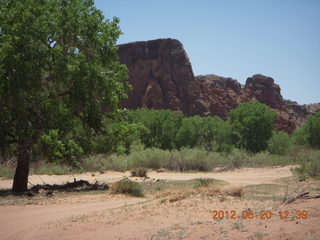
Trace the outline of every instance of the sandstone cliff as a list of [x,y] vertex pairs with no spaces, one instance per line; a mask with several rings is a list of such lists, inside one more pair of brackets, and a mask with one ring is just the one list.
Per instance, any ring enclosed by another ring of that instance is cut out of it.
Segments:
[[277,124],[278,129],[285,130],[290,133],[297,127],[302,125],[308,114],[319,110],[319,105],[315,104],[311,106],[302,105],[283,99],[279,85],[275,84],[272,78],[258,74],[248,78],[244,87],[236,79],[221,77],[213,74],[209,75],[194,76],[191,64],[182,44],[178,40],[170,39],[158,39],[153,41],[136,42],[119,45],[119,54],[120,62],[127,65],[129,70],[129,82],[133,88],[129,94],[129,98],[121,103],[123,108],[134,109],[142,107],[157,109],[168,109],[182,113],[188,116],[192,115],[211,116],[216,115],[226,119],[229,111],[243,102],[252,101],[258,101],[264,103],[274,110],[278,113]]
[[119,47],[119,51],[120,61],[128,66],[129,74],[129,82],[134,89],[129,94],[129,99],[123,101],[122,106],[131,109],[135,109],[141,107],[160,109],[164,108],[182,112],[188,115],[189,111],[190,100],[193,100],[191,96],[193,91],[189,88],[194,80],[194,77],[191,65],[187,55],[182,45],[179,41],[171,39],[161,39],[145,42],[137,42],[121,45]]

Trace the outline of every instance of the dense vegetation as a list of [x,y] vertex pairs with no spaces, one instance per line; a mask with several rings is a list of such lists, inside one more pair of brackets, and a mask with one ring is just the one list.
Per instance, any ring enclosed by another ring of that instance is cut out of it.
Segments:
[[[27,0],[21,1],[5,0],[1,2],[0,19],[1,23],[0,32],[0,139],[1,161],[0,176],[14,177],[13,191],[25,191],[27,187],[30,161],[32,173],[64,173],[78,171],[126,170],[148,168],[154,169],[165,168],[177,171],[208,171],[215,167],[233,168],[248,165],[253,166],[258,165],[300,163],[302,167],[297,171],[300,175],[304,173],[314,177],[320,175],[319,151],[310,149],[320,149],[320,113],[310,116],[305,126],[299,129],[291,137],[287,133],[274,131],[276,114],[265,105],[260,103],[243,103],[230,112],[227,121],[217,117],[186,116],[167,110],[153,110],[141,109],[128,111],[119,109],[120,100],[125,97],[129,87],[125,81],[127,74],[126,66],[120,64],[118,60],[116,42],[120,34],[119,21],[116,17],[111,21],[104,18],[103,14],[94,7],[93,1],[73,0]],[[11,170],[17,164],[15,175]]]
[[[31,173],[48,173],[57,174],[87,171],[99,171],[112,170],[121,171],[147,169],[159,169],[163,168],[175,171],[209,171],[215,167],[221,167],[227,169],[237,168],[243,166],[263,166],[293,164],[301,164],[301,168],[295,172],[301,175],[305,174],[314,177],[319,176],[320,162],[320,153],[308,140],[310,119],[303,128],[299,129],[291,136],[284,132],[270,129],[269,138],[264,141],[266,149],[257,153],[238,145],[238,138],[234,138],[235,133],[230,119],[224,120],[217,117],[186,117],[168,110],[159,110],[137,109],[139,110],[120,111],[111,118],[105,117],[103,123],[101,131],[90,138],[86,135],[74,134],[73,140],[80,151],[70,151],[69,142],[59,140],[57,130],[45,136],[46,140],[34,146]],[[0,174],[9,177],[13,175],[9,168],[3,167]],[[311,118],[312,124],[319,117],[319,113]],[[249,112],[245,114],[255,116],[248,107]],[[84,132],[80,126],[75,132]]]

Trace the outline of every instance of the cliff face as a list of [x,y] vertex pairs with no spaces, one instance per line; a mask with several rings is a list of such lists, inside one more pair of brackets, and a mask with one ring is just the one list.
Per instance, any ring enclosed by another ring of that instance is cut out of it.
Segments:
[[146,42],[137,42],[121,45],[119,47],[119,53],[120,61],[128,66],[129,74],[129,82],[134,89],[129,93],[129,98],[123,101],[122,106],[131,109],[142,107],[157,109],[170,109],[174,111],[179,111],[188,115],[190,102],[193,100],[192,95],[193,91],[189,88],[194,80],[194,77],[191,65],[187,55],[182,45],[179,41],[170,39],[160,39]]
[[129,94],[129,98],[121,103],[123,108],[134,109],[142,107],[157,109],[168,109],[182,113],[188,116],[192,115],[211,116],[216,115],[226,119],[229,111],[243,102],[252,101],[258,101],[264,103],[274,110],[278,113],[277,128],[286,131],[290,133],[297,127],[302,125],[309,113],[319,110],[318,104],[309,107],[305,105],[302,106],[282,98],[280,87],[276,84],[272,78],[258,74],[248,78],[244,87],[236,80],[215,75],[208,75],[194,76],[191,64],[185,51],[182,44],[178,40],[168,39],[160,39],[145,42],[137,42],[119,45],[119,52],[120,62],[127,65],[129,70],[129,82],[133,88]]

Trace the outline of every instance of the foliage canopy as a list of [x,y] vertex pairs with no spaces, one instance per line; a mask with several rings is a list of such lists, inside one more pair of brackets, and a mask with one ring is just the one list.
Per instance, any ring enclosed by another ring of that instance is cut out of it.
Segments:
[[276,118],[276,113],[271,110],[264,104],[256,102],[248,102],[240,104],[236,109],[230,111],[229,115],[232,129],[233,140],[237,147],[243,148],[250,151],[255,153],[261,151],[266,150],[268,141],[272,135],[272,131],[274,128],[274,122]]
[[80,120],[83,124],[85,129],[99,130],[104,112],[116,110],[121,99],[126,96],[127,84],[123,82],[127,76],[126,66],[119,64],[117,53],[116,41],[121,33],[118,26],[119,20],[115,17],[112,21],[105,19],[101,11],[97,10],[91,0],[5,0],[1,1],[0,20],[1,24],[0,33],[0,104],[1,108],[0,117],[0,129],[1,145],[7,145],[13,143],[17,145],[18,163],[13,186],[14,191],[26,191],[28,170],[29,155],[33,145],[37,143],[43,134],[49,134],[53,130],[58,130],[62,136],[72,129],[74,122]]

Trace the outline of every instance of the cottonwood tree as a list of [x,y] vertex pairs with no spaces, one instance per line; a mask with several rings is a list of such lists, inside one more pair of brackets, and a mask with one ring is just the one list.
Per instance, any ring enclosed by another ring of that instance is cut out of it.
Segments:
[[235,109],[230,111],[229,118],[231,125],[234,144],[238,147],[243,148],[254,153],[266,150],[268,142],[272,135],[272,131],[275,127],[274,123],[276,118],[276,113],[268,108],[265,104],[260,103],[256,102],[247,102],[241,104]]
[[305,128],[306,138],[310,146],[316,148],[320,148],[320,112],[317,113],[308,117],[308,119],[304,127]]
[[0,139],[1,147],[15,143],[18,160],[12,190],[18,192],[27,190],[30,154],[34,145],[38,143],[41,135],[53,129],[57,129],[61,132],[65,132],[72,128],[75,119],[81,119],[85,129],[99,129],[103,112],[116,110],[120,100],[126,96],[127,85],[124,81],[127,76],[127,68],[118,62],[116,42],[121,33],[118,25],[119,21],[116,17],[112,20],[105,19],[101,12],[95,8],[93,1],[87,0],[0,0],[0,15]]

